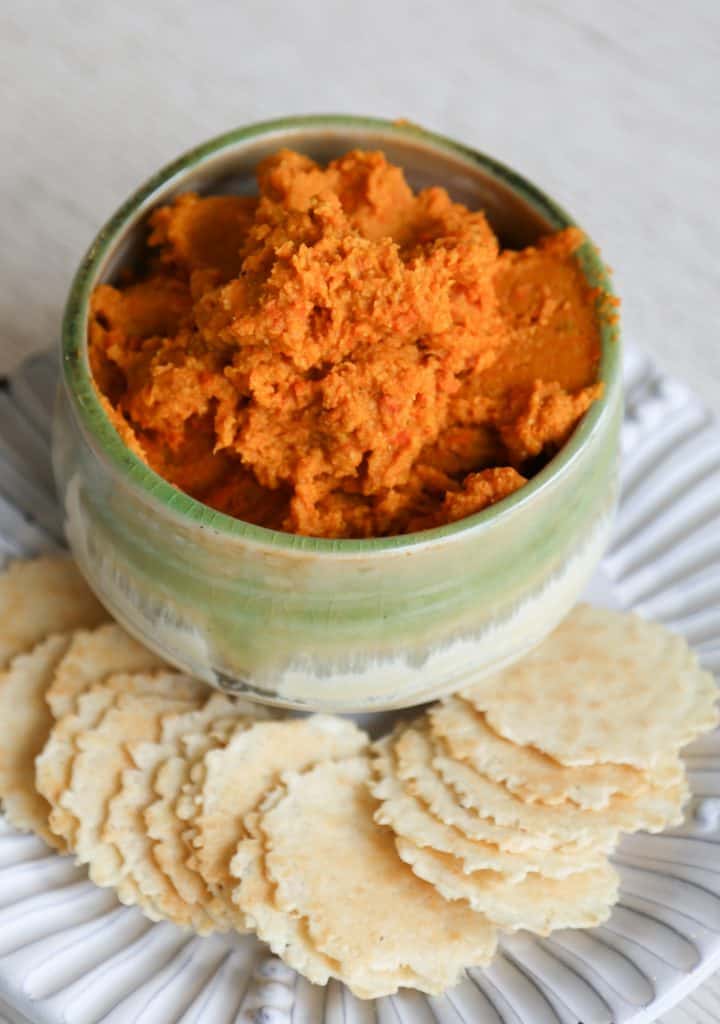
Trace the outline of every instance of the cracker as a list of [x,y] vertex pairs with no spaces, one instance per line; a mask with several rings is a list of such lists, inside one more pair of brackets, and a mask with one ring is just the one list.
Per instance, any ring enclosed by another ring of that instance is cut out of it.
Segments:
[[275,886],[275,905],[286,914],[295,914],[306,919],[309,935],[317,950],[341,964],[342,978],[353,990],[380,996],[391,990],[381,990],[378,976],[410,971],[418,978],[418,987],[431,992],[440,992],[457,980],[464,966],[487,964],[495,951],[497,933],[486,919],[459,903],[447,903],[433,888],[417,878],[398,858],[391,834],[374,822],[375,803],[368,790],[370,763],[366,756],[340,761],[326,761],[305,772],[284,775],[285,792],[272,806],[263,810],[259,825],[266,843],[265,863],[268,875]]
[[54,809],[53,820],[72,848],[73,842],[73,818],[58,807],[59,795],[69,784],[69,771],[75,751],[74,736],[80,723],[73,714],[79,695],[116,673],[143,673],[162,665],[157,657],[140,645],[115,623],[106,623],[91,630],[78,630],[74,632],[68,648],[60,662],[46,694],[46,699],[55,718],[65,720],[55,726],[35,764],[35,786]]
[[[101,831],[101,844],[111,844],[119,853],[115,875],[107,873],[102,884],[113,886],[120,901],[128,905],[136,905],[146,911],[150,908],[152,917],[166,919],[181,928],[191,927],[201,935],[209,934],[213,929],[212,921],[201,907],[191,907],[182,900],[155,861],[152,852],[152,844],[137,825],[138,820],[143,824],[142,811],[153,795],[141,769],[123,771],[120,791],[110,801],[107,820]],[[89,861],[95,872],[94,861],[91,857]]]
[[[174,754],[159,765],[153,784],[152,801],[145,810],[144,817],[148,836],[152,842],[153,857],[178,894],[185,903],[203,906],[215,927],[225,931],[231,926],[225,901],[217,898],[210,890],[202,877],[188,862],[192,851],[185,836],[187,825],[175,812],[175,805],[187,780],[188,761],[183,754]],[[217,735],[198,737],[194,746],[195,756],[202,757],[209,749],[223,741]]]
[[[74,847],[78,863],[88,863],[90,878],[99,885],[114,884],[122,870],[122,859],[114,845],[102,841],[101,835],[109,801],[118,789],[123,770],[131,765],[128,745],[134,742],[159,740],[164,715],[188,709],[208,692],[205,686],[179,673],[164,672],[144,676],[118,675],[78,699],[77,717],[95,723],[75,733],[76,753],[72,763],[69,786],[61,793],[58,803],[74,822]],[[60,828],[57,816],[51,815],[51,828]],[[98,703],[105,701],[105,709],[98,719]]]
[[[350,985],[355,995],[363,999],[373,999],[378,995],[396,991],[398,987],[418,988],[429,983],[406,968],[390,972],[364,972],[363,976],[346,975],[341,964],[316,950],[310,935],[306,919],[294,914],[285,914],[275,906],[275,888],[265,869],[263,840],[258,825],[260,814],[253,812],[244,819],[245,839],[241,840],[236,853],[230,862],[230,874],[241,881],[231,894],[236,909],[235,926],[240,922],[255,931],[283,961],[316,984],[325,985],[333,977]],[[264,811],[275,805],[285,795],[285,788],[281,785],[262,802]]]
[[465,873],[460,862],[449,856],[426,848],[422,849],[398,836],[396,846],[400,857],[418,876],[434,886],[443,897],[449,900],[464,900],[474,910],[485,915],[502,929],[512,931],[523,929],[542,935],[561,928],[592,928],[607,920],[618,897],[619,877],[608,863],[591,870],[555,880],[534,873],[518,884],[509,884],[505,878],[492,872]]
[[[403,729],[392,744],[394,764],[386,763],[386,770],[390,770],[403,780],[404,788],[423,803],[434,816],[447,825],[453,826],[470,838],[493,843],[501,849],[516,853],[528,850],[539,851],[560,847],[566,852],[581,850],[587,843],[559,843],[550,836],[513,827],[500,826],[491,819],[463,806],[454,790],[446,784],[433,766],[435,751],[426,723],[421,720],[415,727]],[[601,838],[594,844],[595,848],[609,850],[614,846],[618,833],[614,830],[609,838]]]
[[[118,893],[125,902],[132,902],[136,886],[164,916],[180,926],[189,926],[201,934],[207,934],[219,924],[217,916],[212,913],[212,898],[199,877],[200,885],[189,899],[175,884],[176,871],[168,872],[167,867],[178,867],[165,857],[158,857],[156,844],[147,823],[148,815],[157,798],[155,787],[158,772],[168,759],[179,754],[183,744],[200,745],[206,750],[214,741],[219,730],[229,731],[243,721],[251,721],[247,715],[263,714],[256,706],[215,693],[199,707],[166,716],[162,722],[160,742],[131,744],[129,748],[134,767],[123,771],[121,789],[110,801],[107,819],[102,834],[103,841],[110,843],[118,849],[123,861],[123,877],[118,883]],[[179,850],[180,867],[188,853],[183,843]]]
[[617,794],[635,797],[648,790],[652,784],[665,786],[679,783],[684,769],[677,755],[672,754],[649,772],[624,765],[604,764],[568,767],[532,747],[517,745],[505,739],[490,728],[483,715],[462,699],[451,697],[430,709],[429,716],[433,732],[444,739],[453,757],[465,761],[478,772],[505,786],[526,801],[559,804],[569,800],[581,807],[596,810],[606,807],[611,797]]
[[205,756],[201,769],[195,772],[195,781],[202,772],[202,781],[197,792],[195,813],[192,819],[194,856],[194,864],[213,890],[228,891],[233,884],[228,865],[242,835],[242,819],[255,807],[284,771],[301,770],[323,760],[352,756],[367,746],[368,736],[349,720],[325,715],[316,715],[308,718],[262,723],[236,733],[226,746],[212,750]]
[[618,831],[631,832],[642,830],[656,832],[682,823],[683,807],[689,795],[685,777],[676,785],[665,788],[651,789],[636,800],[621,796],[613,797],[607,807],[600,811],[588,811],[569,803],[558,805],[525,802],[500,784],[490,781],[463,762],[457,761],[444,753],[437,753],[432,763],[440,776],[457,792],[462,804],[501,824],[549,836],[561,843],[586,843],[598,846],[612,840]]
[[[74,848],[75,817],[59,805],[61,794],[69,787],[71,765],[76,752],[75,739],[78,732],[92,729],[108,706],[110,691],[131,693],[158,692],[171,695],[177,692],[176,684],[181,687],[180,696],[191,694],[198,697],[207,690],[204,686],[170,671],[150,673],[136,673],[132,670],[136,660],[135,650],[122,644],[106,643],[104,637],[96,644],[90,638],[85,649],[94,650],[97,656],[94,660],[86,662],[83,671],[88,690],[84,692],[82,713],[73,710],[55,723],[42,750],[35,760],[35,788],[51,804],[50,827],[67,841],[70,848]],[[63,674],[63,660],[57,667],[57,674]],[[77,690],[74,700],[77,706],[78,694]],[[66,654],[71,654],[72,642]],[[91,687],[101,683],[102,687]]]
[[33,831],[51,846],[65,852],[65,842],[53,833],[49,826],[50,804],[34,787],[34,759],[42,749],[54,721],[45,700],[45,693],[57,666],[69,643],[69,634],[52,636],[35,646],[30,653],[17,655],[11,662],[9,668],[0,675],[0,794],[7,819],[14,827],[22,831]]
[[46,695],[53,715],[58,719],[73,712],[78,696],[113,673],[145,673],[166,667],[160,658],[139,643],[116,623],[106,623],[94,629],[80,629],[75,632]]
[[0,576],[0,667],[5,667],[14,656],[29,650],[50,635],[83,627],[92,627],[108,619],[108,614],[93,595],[72,560],[60,554],[13,562]]
[[188,823],[177,816],[176,806],[189,782],[190,767],[215,746],[225,742],[241,722],[248,725],[272,716],[273,712],[261,706],[216,693],[210,697],[205,707],[208,720],[204,733],[176,737],[163,733],[163,741],[169,751],[168,756],[159,765],[153,781],[153,800],[144,813],[147,835],[153,840],[153,851],[155,858],[182,898],[190,903],[202,903],[219,928],[228,928],[226,903],[212,895],[201,875],[187,863],[191,850],[185,838]]
[[[182,740],[183,754],[168,761],[162,768],[164,784],[168,789],[165,806],[158,807],[161,817],[158,827],[162,842],[157,844],[156,855],[161,863],[166,857],[166,870],[175,880],[181,892],[184,885],[190,891],[199,891],[203,895],[196,898],[205,904],[221,931],[233,927],[234,912],[228,890],[211,885],[201,874],[194,844],[197,833],[194,823],[200,802],[205,773],[204,759],[208,752],[226,745],[234,734],[248,727],[235,723],[226,729],[222,728],[213,730],[213,735],[188,737]],[[161,783],[160,772],[157,783]]]
[[421,848],[428,847],[438,852],[450,854],[462,862],[465,871],[490,870],[504,874],[509,881],[522,881],[529,873],[540,872],[550,877],[561,878],[573,873],[602,865],[604,854],[590,847],[565,853],[563,849],[527,849],[521,853],[512,853],[488,842],[469,838],[457,828],[446,824],[431,814],[421,801],[406,791],[395,773],[389,739],[375,744],[376,755],[374,765],[378,777],[371,787],[372,794],[381,802],[375,813],[375,819],[379,824],[389,826],[395,834],[410,840]]
[[[214,921],[201,904],[183,899],[155,857],[152,839],[146,830],[145,812],[154,800],[153,780],[159,765],[178,749],[180,737],[188,733],[197,734],[202,732],[203,738],[209,740],[203,731],[211,726],[217,714],[217,704],[211,697],[203,706],[166,716],[162,722],[162,740],[156,743],[135,743],[130,745],[130,754],[135,767],[124,770],[119,791],[110,800],[106,822],[102,830],[102,840],[116,847],[122,858],[122,874],[117,883],[118,895],[123,902],[133,902],[136,887],[169,920],[181,927],[191,927],[201,935],[214,931]],[[230,700],[222,700],[223,708],[231,708]]]
[[713,677],[702,669],[686,641],[658,624],[645,621],[637,616],[580,604],[544,642],[521,661],[463,692],[462,697],[484,714],[488,723],[497,733],[516,744],[535,747],[569,767],[609,762],[650,770],[701,733],[718,725],[717,690]]
[[239,908],[238,917],[241,922],[246,922],[276,955],[314,984],[324,986],[333,977],[337,977],[340,969],[338,964],[315,949],[307,933],[306,923],[296,916],[282,913],[274,905],[274,889],[265,874],[261,842],[254,838],[247,838],[241,841],[230,863],[230,873],[240,880],[232,895]]

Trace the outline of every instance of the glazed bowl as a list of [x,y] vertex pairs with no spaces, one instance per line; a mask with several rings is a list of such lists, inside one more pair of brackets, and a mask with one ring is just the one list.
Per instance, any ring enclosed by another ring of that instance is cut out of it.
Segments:
[[[549,633],[577,600],[606,546],[615,500],[621,397],[619,343],[615,324],[603,321],[600,375],[605,389],[558,454],[526,486],[491,508],[449,525],[413,534],[366,540],[327,540],[281,533],[236,520],[195,501],[158,476],[126,448],[102,409],[90,374],[87,349],[88,304],[92,290],[138,258],[144,238],[143,223],[150,210],[182,191],[251,193],[257,162],[282,147],[292,147],[324,162],[354,147],[384,150],[389,159],[403,167],[412,186],[444,185],[455,199],[485,211],[504,246],[521,247],[574,222],[564,211],[519,175],[482,154],[408,124],[339,116],[290,118],[243,128],[205,143],[161,171],[124,203],[96,238],[77,272],[67,303],[62,340],[62,377],[53,436],[53,460],[70,546],[91,586],[121,624],[167,660],[223,689],[287,707],[344,711],[371,711],[420,703],[452,690],[519,657]],[[611,291],[605,268],[589,242],[577,257],[591,285]]]

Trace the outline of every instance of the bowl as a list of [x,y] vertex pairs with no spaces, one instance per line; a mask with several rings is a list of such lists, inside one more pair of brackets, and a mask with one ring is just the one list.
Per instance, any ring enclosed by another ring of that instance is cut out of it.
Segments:
[[[324,162],[354,147],[380,149],[403,168],[415,189],[438,183],[471,208],[483,208],[504,246],[523,247],[545,233],[574,223],[562,209],[514,171],[465,146],[406,123],[342,116],[287,118],[241,128],[200,145],[158,173],[123,204],[95,239],[74,278],[63,320],[61,383],[53,432],[53,459],[69,544],[90,585],[121,624],[168,661],[222,689],[273,704],[302,709],[365,712],[422,703],[498,669],[533,647],[561,620],[580,595],[606,545],[615,503],[621,399],[619,343],[615,324],[603,321],[600,375],[605,388],[562,449],[528,484],[498,504],[458,522],[418,533],[367,540],[318,539],[272,531],[228,517],[185,495],[152,471],[126,448],[103,410],[91,379],[87,351],[88,302],[97,283],[111,281],[140,255],[147,212],[181,191],[250,193],[256,163],[281,147],[296,148]],[[577,254],[589,282],[611,292],[606,270],[589,242]]]

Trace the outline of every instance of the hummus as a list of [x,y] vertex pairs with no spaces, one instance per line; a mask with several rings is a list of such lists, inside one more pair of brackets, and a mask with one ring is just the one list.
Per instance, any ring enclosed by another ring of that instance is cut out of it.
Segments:
[[305,535],[336,538],[384,536],[423,529],[463,518],[513,493],[559,449],[601,390],[596,380],[600,350],[599,295],[589,287],[573,255],[584,238],[577,228],[559,232],[522,251],[503,251],[484,214],[454,202],[442,187],[413,193],[400,170],[378,152],[350,152],[323,169],[304,155],[282,150],[258,167],[259,197],[182,195],[150,216],[147,261],[141,273],[114,286],[100,285],[93,293],[89,331],[91,369],[105,408],[124,442],[163,478],[211,507],[255,524]]

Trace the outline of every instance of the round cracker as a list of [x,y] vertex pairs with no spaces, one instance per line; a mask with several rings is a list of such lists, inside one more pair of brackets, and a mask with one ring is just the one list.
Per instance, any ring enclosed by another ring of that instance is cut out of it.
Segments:
[[59,554],[12,562],[0,576],[0,667],[5,667],[14,656],[29,650],[52,634],[70,631],[77,628],[95,626],[108,619],[108,614],[92,593],[70,557]]
[[[89,728],[78,730],[75,735],[76,754],[72,762],[69,785],[60,795],[58,804],[74,821],[74,846],[78,863],[88,863],[90,878],[100,885],[114,885],[122,872],[122,859],[115,846],[101,839],[108,803],[119,787],[123,770],[132,766],[127,748],[130,743],[159,740],[163,715],[187,709],[207,694],[207,687],[179,673],[163,672],[145,676],[116,676],[79,698],[77,715],[82,721],[88,716],[95,724]],[[106,709],[97,720],[99,698],[105,701]],[[56,816],[51,815],[51,828],[61,827]]]
[[618,831],[631,832],[642,830],[656,832],[682,823],[684,805],[689,795],[686,779],[673,786],[659,789],[652,788],[636,800],[616,795],[602,811],[588,811],[569,803],[558,805],[525,802],[501,784],[493,782],[477,772],[467,764],[448,756],[441,746],[432,763],[438,774],[457,792],[462,805],[502,824],[549,836],[561,843],[586,843],[599,846],[611,841]]
[[34,769],[35,759],[42,749],[52,728],[53,720],[45,699],[45,694],[58,664],[68,646],[70,637],[66,634],[49,637],[40,643],[29,653],[16,656],[7,670],[0,674],[0,796],[8,821],[18,830],[34,832],[51,846],[63,852],[67,850],[65,842],[52,831],[49,824],[51,808],[47,800],[34,787]]
[[463,692],[462,697],[483,714],[494,731],[517,745],[535,747],[569,767],[601,763],[626,764],[641,769],[653,768],[701,733],[718,724],[717,690],[713,677],[701,667],[683,638],[637,616],[580,604],[548,638],[525,658]]
[[[208,749],[222,733],[226,735],[241,722],[249,723],[264,712],[248,702],[214,693],[201,706],[163,718],[160,742],[131,744],[129,750],[135,767],[124,771],[120,790],[111,800],[102,838],[117,847],[123,859],[124,877],[117,887],[121,896],[129,880],[131,892],[136,886],[165,917],[182,926],[189,926],[202,935],[229,924],[214,913],[213,898],[199,877],[191,899],[174,884],[188,852],[183,843],[178,852],[179,866],[165,856],[158,856],[158,846],[147,823],[150,810],[157,801],[156,784],[159,771],[171,757],[185,760],[180,752],[190,746],[195,751]],[[181,823],[176,821],[175,828],[179,834]]]
[[[204,906],[217,929],[225,931],[234,926],[239,931],[227,894],[213,892],[196,868],[192,841],[194,830],[191,824],[197,808],[196,796],[205,754],[214,748],[225,745],[233,734],[260,721],[274,718],[275,712],[260,705],[215,693],[208,702],[208,722],[204,732],[185,734],[176,739],[176,751],[158,767],[153,786],[156,798],[146,811],[145,818],[148,834],[153,840],[153,853],[158,864],[173,884],[179,895],[187,902]],[[165,731],[163,738],[165,742],[170,738]],[[193,773],[196,783],[190,778]]]
[[[121,854],[123,875],[116,885],[122,902],[133,902],[136,887],[165,918],[182,927],[190,927],[200,934],[207,934],[214,930],[216,923],[201,904],[183,899],[155,857],[153,842],[146,828],[145,813],[155,798],[153,786],[155,773],[168,756],[177,751],[181,736],[201,733],[211,725],[217,715],[217,702],[210,698],[204,705],[166,716],[162,722],[161,742],[155,743],[132,743],[128,749],[135,767],[124,770],[119,791],[110,801],[106,820],[102,833],[103,841],[114,845]],[[231,711],[231,701],[227,699],[225,703]]]
[[[244,819],[245,838],[239,843],[237,852],[231,860],[230,873],[241,882],[230,894],[236,907],[236,927],[238,920],[254,930],[284,962],[316,984],[325,985],[332,977],[342,981],[350,987],[355,995],[363,999],[374,999],[381,995],[394,992],[400,987],[420,988],[432,984],[405,968],[390,973],[366,971],[359,977],[345,973],[342,965],[315,948],[305,919],[295,914],[285,914],[275,905],[275,888],[265,870],[263,838],[258,825],[260,814],[253,812]],[[285,794],[285,787],[281,785],[263,801],[263,812],[275,805]]]
[[466,901],[474,911],[481,912],[505,931],[524,929],[544,936],[559,928],[592,928],[607,920],[618,897],[619,878],[609,863],[588,871],[555,880],[534,873],[518,884],[509,884],[503,876],[490,872],[465,873],[461,863],[451,856],[418,846],[398,836],[396,846],[400,857],[418,876],[434,886],[445,899]]
[[379,824],[389,826],[396,835],[410,840],[421,848],[428,847],[438,852],[450,854],[462,862],[465,871],[491,870],[505,875],[508,881],[521,881],[530,873],[541,872],[549,877],[560,878],[601,865],[605,859],[604,854],[591,847],[566,853],[562,848],[550,849],[529,848],[520,853],[512,853],[486,841],[471,839],[457,828],[446,824],[432,815],[423,803],[406,790],[394,771],[390,742],[387,738],[375,745],[374,767],[377,777],[371,787],[372,794],[381,802],[375,813],[375,819]]
[[[60,805],[60,797],[70,784],[70,770],[76,753],[75,738],[79,732],[92,730],[111,702],[110,693],[161,693],[170,696],[178,692],[175,684],[181,677],[177,673],[166,671],[136,673],[132,669],[137,660],[134,648],[106,641],[104,636],[95,644],[93,638],[82,642],[85,649],[94,651],[96,657],[84,665],[83,676],[88,688],[80,694],[76,690],[73,709],[54,724],[41,751],[35,760],[35,787],[51,806],[50,827],[74,849],[76,818]],[[199,698],[204,684],[180,682],[181,690],[180,695],[191,693]],[[56,675],[64,673],[63,660],[58,665]],[[77,705],[79,696],[83,697],[82,711],[78,711]],[[70,654],[72,644],[65,654]]]
[[[92,630],[76,630],[47,690],[46,699],[55,718],[64,720],[54,726],[35,764],[35,786],[55,810],[54,819],[72,848],[73,819],[58,807],[59,794],[69,785],[69,771],[75,751],[73,736],[82,723],[74,714],[78,697],[96,684],[106,681],[112,674],[144,673],[162,664],[157,657],[140,645],[115,623],[106,623]],[[91,724],[86,720],[84,724],[86,728]]]
[[58,719],[73,712],[79,695],[114,673],[146,673],[167,667],[160,658],[139,643],[116,623],[106,623],[94,629],[80,629],[75,632],[46,695],[52,714]]
[[[190,906],[197,905],[204,907],[216,929],[226,931],[232,926],[225,901],[213,894],[200,874],[191,865],[190,857],[192,851],[187,838],[187,823],[178,817],[174,807],[188,778],[188,762],[184,754],[174,754],[159,765],[153,784],[152,800],[145,810],[144,818],[148,836],[152,841],[153,857],[182,900]],[[222,742],[219,736],[197,737],[194,756],[201,757],[214,746]]]
[[446,784],[433,766],[435,750],[426,722],[421,720],[412,728],[403,729],[392,744],[393,763],[391,769],[403,782],[405,789],[420,800],[436,818],[448,825],[453,826],[469,838],[482,840],[514,853],[522,853],[527,850],[541,851],[559,847],[567,853],[576,852],[590,845],[597,849],[609,850],[613,847],[618,835],[617,830],[593,844],[568,842],[561,843],[552,837],[515,827],[500,826],[491,819],[463,806],[454,790]]
[[241,881],[232,891],[232,899],[238,906],[237,917],[238,921],[247,923],[278,957],[314,984],[324,986],[333,977],[338,977],[340,968],[338,964],[315,949],[308,935],[306,923],[296,916],[282,913],[274,905],[274,888],[265,874],[261,840],[247,837],[241,841],[230,863],[230,874]]
[[583,808],[597,810],[606,807],[613,795],[637,796],[646,791],[652,784],[665,786],[675,784],[682,778],[683,768],[677,755],[672,754],[650,772],[624,765],[604,764],[568,767],[532,747],[520,746],[505,739],[491,729],[483,715],[463,700],[452,696],[429,710],[429,717],[433,733],[445,741],[453,757],[467,762],[478,772],[505,786],[526,801],[559,804],[569,800]]
[[448,903],[430,886],[418,879],[399,859],[391,834],[374,822],[375,803],[368,790],[370,763],[366,756],[342,761],[325,761],[306,772],[284,775],[285,792],[272,807],[263,811],[259,824],[266,842],[265,865],[269,877],[275,885],[275,904],[280,910],[306,918],[311,939],[318,950],[341,964],[343,980],[352,987],[370,988],[374,975],[410,969],[421,981],[417,986],[438,993],[457,981],[463,966],[488,964],[496,945],[496,932],[486,919],[458,903]]
[[225,929],[229,926],[226,902],[213,896],[202,877],[187,861],[192,851],[185,837],[188,829],[187,821],[180,818],[176,812],[176,807],[190,781],[189,776],[191,766],[215,746],[226,742],[234,730],[242,723],[246,726],[273,716],[273,712],[264,707],[215,692],[205,704],[206,725],[202,733],[174,735],[164,727],[162,741],[167,751],[167,757],[159,764],[153,780],[153,800],[143,813],[148,836],[153,840],[154,857],[181,897],[190,904],[197,903],[204,905],[219,928]]
[[229,892],[234,881],[229,871],[229,863],[241,838],[243,818],[256,807],[269,789],[273,788],[282,772],[307,768],[323,760],[350,757],[367,746],[368,736],[349,720],[327,715],[316,715],[307,718],[255,724],[250,729],[237,731],[226,745],[212,750],[204,758],[201,767],[195,773],[195,781],[202,777],[195,798],[195,811],[192,821],[193,864],[214,892]]

